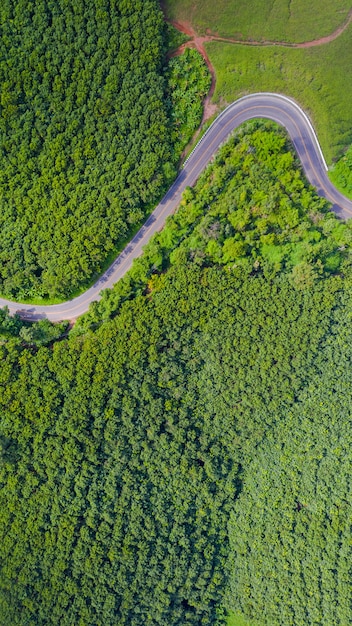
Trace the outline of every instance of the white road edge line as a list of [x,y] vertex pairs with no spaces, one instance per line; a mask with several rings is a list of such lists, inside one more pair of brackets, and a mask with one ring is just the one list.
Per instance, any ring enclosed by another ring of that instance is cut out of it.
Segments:
[[256,92],[241,97],[234,102],[229,104],[225,109],[224,108],[208,128],[194,147],[182,165],[184,167],[195,151],[202,142],[203,140],[213,128],[226,114],[233,106],[233,105],[245,100],[250,99],[256,96],[266,96],[275,97],[287,101],[296,108],[305,119],[311,131],[324,167],[327,172],[329,169],[326,163],[322,150],[312,123],[303,109],[291,98],[282,94],[267,92]]

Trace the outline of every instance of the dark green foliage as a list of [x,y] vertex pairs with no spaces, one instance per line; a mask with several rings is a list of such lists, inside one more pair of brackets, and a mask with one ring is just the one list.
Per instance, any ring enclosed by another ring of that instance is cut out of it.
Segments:
[[203,264],[216,263],[231,267],[233,264],[258,268],[275,273],[282,269],[305,268],[317,277],[322,273],[337,271],[352,237],[350,226],[341,223],[329,210],[329,204],[323,199],[318,197],[302,176],[285,133],[270,122],[266,123],[253,122],[242,127],[228,143],[220,149],[214,165],[210,166],[200,179],[195,193],[188,191],[184,200],[184,208],[175,219],[182,226],[193,220],[192,231],[183,241],[176,255],[184,248]]
[[10,315],[8,307],[0,308],[0,338],[5,339],[10,336],[17,336],[19,333],[23,325],[21,318],[17,314],[13,316]]
[[184,43],[191,39],[186,35],[175,28],[171,23],[165,22],[165,41],[166,51],[169,52],[175,51],[178,48]]
[[[351,623],[350,568],[350,449],[352,270],[349,250],[350,228],[327,211],[326,204],[307,187],[294,167],[282,134],[251,125],[247,137],[240,132],[201,179],[195,191],[187,189],[183,207],[152,242],[127,277],[96,304],[70,338],[36,350],[12,340],[0,345],[0,609],[2,626],[65,626],[94,624],[104,626],[214,626],[223,622],[221,606],[231,607],[272,626],[317,624],[339,626]],[[241,179],[239,153],[246,175]],[[41,321],[37,332],[49,331]],[[261,236],[274,235],[270,244]]]
[[6,307],[0,309],[0,339],[7,340],[10,338],[18,338],[27,345],[36,346],[48,345],[62,337],[68,326],[67,322],[58,323],[54,324],[47,319],[45,319],[32,323],[22,320],[18,314],[10,316],[8,308]]
[[36,354],[10,346],[3,347],[1,435],[12,441],[17,453],[17,462],[3,464],[0,475],[1,588],[1,614],[6,625],[91,623],[136,625],[213,624],[226,581],[228,548],[227,522],[237,493],[242,490],[243,462],[276,423],[281,410],[291,407],[300,388],[316,370],[315,359],[329,330],[331,310],[338,305],[342,279],[328,278],[312,291],[295,290],[282,276],[273,280],[188,264],[172,268],[151,295],[126,303],[117,317],[102,326],[96,333],[55,344],[52,350],[41,348]]
[[17,460],[16,453],[16,447],[13,441],[4,436],[0,436],[0,464],[9,464],[13,463]]
[[211,83],[211,77],[208,69],[202,57],[198,51],[187,48],[182,55],[171,58],[168,63],[165,76],[167,83],[167,104],[172,128],[171,137],[175,153],[177,159],[201,123],[203,111],[202,102],[209,90]]
[[194,190],[187,187],[177,213],[169,218],[163,231],[155,235],[145,248],[144,256],[135,262],[131,271],[111,290],[106,290],[101,301],[92,305],[88,313],[79,320],[75,330],[77,332],[114,314],[122,302],[140,292],[153,287],[153,280],[170,265],[177,264],[187,259],[204,266],[215,264],[226,267],[230,271],[237,266],[272,276],[283,270],[289,272],[289,280],[302,289],[308,288],[321,277],[339,271],[340,266],[350,258],[350,246],[352,239],[351,224],[340,221],[329,209],[329,204],[318,196],[303,178],[284,131],[271,122],[255,121],[246,124],[220,149],[214,163],[209,166],[200,178]]
[[29,345],[40,346],[48,345],[62,337],[66,330],[68,325],[68,322],[56,323],[57,324],[51,323],[47,318],[31,324],[23,325],[19,333],[19,335],[23,342]]
[[39,296],[62,297],[73,292],[100,270],[105,259],[128,234],[132,226],[143,219],[150,203],[156,199],[173,174],[167,117],[163,100],[164,80],[161,75],[163,46],[163,18],[157,0],[101,0],[67,2],[63,0],[3,0],[0,10],[1,40],[0,78],[2,87],[0,114],[0,183],[1,189],[0,234],[0,289],[2,293],[19,298]]
[[352,146],[346,152],[342,158],[336,163],[330,173],[330,176],[335,185],[339,188],[350,197],[352,197]]
[[[318,374],[307,381],[306,388],[298,394],[293,410],[277,413],[276,424],[248,462],[243,478],[246,487],[234,507],[230,523],[231,563],[232,573],[228,602],[234,608],[241,607],[247,616],[257,618],[262,625],[279,626],[320,626],[343,625],[351,623],[352,610],[351,483],[351,447],[352,443],[351,398],[352,381],[350,364],[352,356],[351,315],[352,311],[351,286],[349,282],[343,308],[333,315],[334,323],[330,335],[315,358]],[[301,358],[300,349],[296,357]]]

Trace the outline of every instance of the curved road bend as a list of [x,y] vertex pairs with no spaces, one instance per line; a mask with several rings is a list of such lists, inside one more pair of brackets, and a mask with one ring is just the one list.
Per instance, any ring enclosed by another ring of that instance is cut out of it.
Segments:
[[162,228],[167,217],[175,211],[181,199],[182,194],[186,186],[192,186],[218,149],[232,131],[247,120],[255,118],[270,118],[286,128],[294,145],[302,164],[303,169],[308,180],[317,190],[318,194],[332,203],[332,208],[339,217],[346,219],[352,217],[352,202],[341,194],[332,184],[327,175],[327,168],[316,136],[307,116],[295,102],[288,98],[279,94],[259,93],[243,97],[233,103],[219,115],[204,135],[185,163],[176,180],[139,231],[107,270],[92,287],[78,297],[57,305],[33,305],[17,303],[0,298],[0,307],[7,306],[12,314],[18,312],[24,319],[37,320],[46,317],[53,321],[71,320],[75,319],[86,311],[92,301],[100,299],[100,291],[113,286],[130,268],[134,259],[141,255],[144,246],[153,234]]

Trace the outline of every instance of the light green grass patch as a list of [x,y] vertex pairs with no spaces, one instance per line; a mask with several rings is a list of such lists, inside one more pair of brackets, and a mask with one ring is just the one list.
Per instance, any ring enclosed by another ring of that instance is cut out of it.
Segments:
[[296,99],[310,116],[316,129],[326,159],[328,163],[342,154],[346,145],[352,143],[352,82],[351,77],[352,69],[352,29],[350,26],[343,35],[330,44],[306,49],[295,49],[278,46],[256,47],[215,42],[207,43],[207,52],[215,68],[217,80],[214,101],[226,104],[245,94],[260,91],[281,92]]
[[212,32],[224,36],[247,40],[252,39],[260,40],[267,39],[279,41],[298,42],[315,39],[330,34],[343,23],[351,6],[348,0],[324,0],[323,10],[321,0],[293,0],[289,2],[285,0],[277,0],[273,3],[266,0],[219,0],[215,2],[208,0],[166,0],[164,3],[168,17],[174,19],[190,21],[197,31],[204,34],[208,29]]
[[252,626],[241,614],[237,613],[230,612],[227,619],[227,626]]

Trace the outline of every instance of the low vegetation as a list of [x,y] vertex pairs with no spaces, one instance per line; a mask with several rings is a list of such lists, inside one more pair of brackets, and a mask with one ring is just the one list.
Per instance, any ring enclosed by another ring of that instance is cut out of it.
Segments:
[[260,626],[258,622],[256,625],[254,625],[254,622],[250,623],[244,618],[242,614],[241,614],[236,611],[236,613],[231,611],[229,611],[227,617],[226,626],[256,626]]
[[328,163],[342,155],[346,145],[352,143],[352,113],[350,105],[352,94],[352,83],[346,83],[346,76],[349,76],[352,60],[351,30],[350,29],[329,45],[307,49],[292,49],[280,47],[267,47],[239,46],[217,42],[207,43],[207,51],[216,71],[217,81],[214,97],[217,102],[229,102],[247,93],[262,91],[278,92],[295,98],[311,116]]
[[190,21],[197,31],[204,34],[209,31],[224,36],[247,40],[264,40],[298,42],[315,39],[329,34],[342,24],[351,6],[347,0],[325,0],[323,11],[319,0],[293,0],[289,3],[285,0],[277,0],[273,3],[265,0],[238,0],[234,1],[220,0],[216,3],[209,0],[165,0],[164,4],[167,15],[172,19]]

